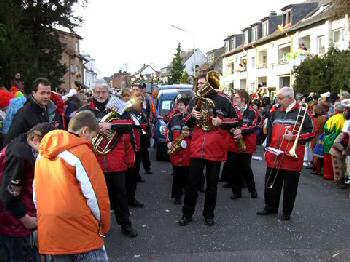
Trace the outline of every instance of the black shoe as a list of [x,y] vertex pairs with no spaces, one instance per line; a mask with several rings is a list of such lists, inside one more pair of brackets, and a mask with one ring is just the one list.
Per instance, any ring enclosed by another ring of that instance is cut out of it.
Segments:
[[259,215],[264,216],[270,215],[277,214],[277,211],[271,211],[264,209],[261,211],[259,211],[255,214]]
[[251,198],[252,198],[256,199],[258,196],[257,192],[255,191],[251,193]]
[[283,221],[287,221],[290,220],[290,215],[284,214],[280,216],[279,220]]
[[232,184],[228,182],[226,183],[221,187],[226,188],[232,188]]
[[181,199],[177,198],[174,200],[174,204],[177,205],[181,205],[182,203]]
[[233,193],[231,197],[229,197],[233,200],[243,197],[241,196],[243,195],[239,194]]
[[341,184],[337,184],[337,188],[340,189],[346,189],[350,186],[347,184],[343,184],[345,183]]
[[209,226],[213,226],[215,223],[213,218],[205,218],[205,225]]
[[132,202],[129,202],[129,206],[137,208],[143,208],[144,206],[145,205],[137,200],[136,200]]
[[148,174],[153,174],[151,170],[146,170],[145,173]]
[[138,234],[136,230],[137,229],[134,229],[131,225],[129,226],[122,226],[121,229],[122,234],[128,237],[133,238],[137,236],[138,236]]
[[188,225],[191,221],[192,223],[192,217],[187,217],[183,215],[178,222],[178,223],[180,226],[184,226]]

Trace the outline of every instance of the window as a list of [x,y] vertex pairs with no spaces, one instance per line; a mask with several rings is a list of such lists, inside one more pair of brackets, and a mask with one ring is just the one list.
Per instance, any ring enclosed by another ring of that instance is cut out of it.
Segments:
[[231,40],[231,49],[235,49],[237,47],[236,44],[236,39],[233,37]]
[[268,21],[264,21],[262,25],[262,36],[264,37],[268,35],[269,33],[269,21],[267,20]]
[[234,74],[235,67],[235,63],[233,61],[231,64],[231,74]]
[[247,31],[244,31],[244,43],[247,44],[249,43],[249,30],[245,30]]
[[256,41],[258,38],[258,26],[254,26],[251,31],[252,32],[251,35],[252,35],[251,39],[252,41]]
[[283,26],[287,26],[287,25],[291,24],[292,21],[290,20],[292,20],[291,17],[292,19],[291,14],[292,14],[291,10],[287,10],[283,15]]
[[325,36],[319,36],[317,39],[317,48],[318,54],[324,54],[325,52]]
[[344,29],[342,28],[343,29],[338,29],[333,31],[333,42],[336,43],[343,41],[344,41]]
[[225,48],[226,52],[227,52],[231,51],[229,49],[229,40],[226,40],[225,43]]
[[251,68],[255,68],[255,57],[251,57]]

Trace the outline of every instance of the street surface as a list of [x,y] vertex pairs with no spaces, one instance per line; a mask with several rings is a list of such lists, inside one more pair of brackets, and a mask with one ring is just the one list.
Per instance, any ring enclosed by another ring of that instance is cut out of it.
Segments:
[[[131,209],[132,214],[131,218],[139,233],[138,238],[130,239],[120,234],[120,227],[116,225],[114,215],[112,228],[106,240],[106,246],[110,261],[129,261],[142,262],[146,261],[167,262],[178,262],[191,261],[195,262],[220,261],[299,261],[350,261],[350,207],[349,190],[337,189],[332,182],[325,181],[320,177],[310,174],[309,170],[304,170],[299,185],[299,189],[294,211],[290,221],[279,221],[277,216],[260,217],[254,213],[263,208],[263,183],[265,171],[265,161],[252,160],[252,164],[259,196],[258,199],[251,199],[249,193],[244,188],[242,200],[230,200],[231,190],[222,188],[222,183],[219,183],[217,207],[215,213],[215,224],[212,228],[205,225],[201,214],[205,195],[200,193],[196,212],[194,216],[194,221],[187,226],[181,228],[176,222],[181,216],[181,206],[175,206],[170,198],[170,192],[172,180],[170,163],[155,161],[154,153],[151,149],[152,167],[153,175],[141,174],[147,182],[138,184],[137,199],[145,204],[144,209]],[[262,156],[261,150],[256,155]]]

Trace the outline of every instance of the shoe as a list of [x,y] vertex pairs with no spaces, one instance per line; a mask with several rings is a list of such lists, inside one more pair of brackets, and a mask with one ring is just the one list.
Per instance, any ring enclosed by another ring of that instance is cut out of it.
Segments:
[[255,214],[259,215],[264,216],[275,214],[279,213],[276,211],[271,211],[264,209],[261,211],[259,211]]
[[254,199],[258,198],[258,195],[256,191],[255,191],[251,193],[251,198],[255,198]]
[[192,217],[187,217],[183,215],[178,222],[178,223],[180,226],[184,226],[188,225],[191,221],[192,223]]
[[145,182],[146,180],[141,177],[139,177],[137,181],[138,182]]
[[150,170],[146,170],[145,173],[148,174],[152,174],[154,173]]
[[175,199],[174,202],[175,205],[181,205],[182,203],[181,199]]
[[134,229],[131,225],[129,226],[122,226],[121,229],[122,234],[128,237],[133,238],[137,236],[138,236],[138,234],[136,230],[137,229]]
[[209,226],[213,226],[215,223],[213,218],[205,218],[205,225]]
[[287,221],[290,220],[290,215],[284,214],[280,216],[279,220],[283,221]]
[[243,197],[241,196],[243,195],[239,194],[233,193],[231,197],[229,197],[233,200]]
[[232,188],[232,187],[231,183],[227,183],[229,182],[226,183],[221,187],[226,188]]
[[338,184],[337,187],[339,189],[347,189],[349,186],[349,184]]
[[144,206],[145,205],[137,200],[136,200],[132,202],[129,202],[129,206],[137,208],[143,208]]

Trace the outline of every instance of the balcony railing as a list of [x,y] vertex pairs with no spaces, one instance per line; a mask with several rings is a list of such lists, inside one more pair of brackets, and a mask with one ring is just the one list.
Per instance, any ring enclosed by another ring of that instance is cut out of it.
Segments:
[[260,63],[258,66],[257,64],[257,69],[260,69],[267,68],[267,63],[266,62],[264,63]]

